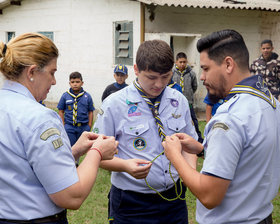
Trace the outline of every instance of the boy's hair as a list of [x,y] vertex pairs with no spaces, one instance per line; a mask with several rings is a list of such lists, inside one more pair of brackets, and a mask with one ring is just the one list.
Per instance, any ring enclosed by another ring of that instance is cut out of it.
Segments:
[[79,79],[82,81],[83,81],[81,73],[77,72],[72,72],[69,76],[69,80],[78,78]]
[[149,70],[160,73],[160,74],[164,74],[168,72],[172,69],[174,62],[173,53],[169,45],[165,42],[161,40],[150,40],[142,43],[139,47],[137,51],[136,58],[136,64],[138,68],[139,72]]
[[223,62],[224,58],[228,56],[232,57],[240,68],[244,70],[249,69],[249,53],[243,38],[237,31],[233,30],[226,29],[226,30],[217,31],[205,37],[200,39],[197,43],[197,49],[200,53],[205,50],[206,50],[210,59],[214,61],[219,65]]
[[179,52],[176,56],[176,61],[182,58],[183,58],[187,59],[187,55],[183,52]]
[[269,45],[273,46],[273,44],[271,40],[270,39],[266,39],[261,42],[261,46],[264,44],[271,44]]

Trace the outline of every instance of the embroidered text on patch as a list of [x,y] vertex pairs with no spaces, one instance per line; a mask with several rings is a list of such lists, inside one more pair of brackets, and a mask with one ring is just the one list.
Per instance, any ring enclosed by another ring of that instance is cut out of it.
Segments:
[[60,136],[61,134],[59,130],[55,128],[50,128],[48,129],[44,132],[41,134],[40,138],[45,141],[51,136],[55,135],[59,135]]
[[220,128],[226,131],[230,129],[229,128],[226,124],[221,122],[218,122],[214,124],[212,128],[212,129],[219,128]]

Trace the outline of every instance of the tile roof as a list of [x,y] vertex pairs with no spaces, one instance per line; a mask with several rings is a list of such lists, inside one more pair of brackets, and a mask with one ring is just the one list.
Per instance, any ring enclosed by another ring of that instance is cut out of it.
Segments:
[[200,8],[220,8],[239,9],[254,10],[275,11],[280,11],[280,0],[136,0],[138,1],[147,4],[151,4],[163,6],[165,5],[170,6],[175,6]]

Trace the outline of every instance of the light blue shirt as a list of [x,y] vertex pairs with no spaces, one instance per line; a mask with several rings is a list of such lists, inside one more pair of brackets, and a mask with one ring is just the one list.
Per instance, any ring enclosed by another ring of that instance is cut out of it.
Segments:
[[0,91],[0,112],[1,116],[0,123],[0,205],[0,218],[18,220],[28,220],[53,215],[63,210],[55,205],[51,200],[48,195],[62,190],[76,183],[78,180],[74,159],[72,155],[70,144],[62,123],[57,113],[43,106],[36,101],[27,88],[16,82],[6,81]]
[[280,106],[278,100],[276,103],[277,108],[275,109],[268,103],[264,100],[258,97],[247,94],[237,94],[227,102],[220,106],[216,114],[207,125],[205,129],[205,136],[204,145],[206,153],[206,157],[203,165],[202,172],[211,174],[231,181],[222,203],[218,206],[210,210],[206,209],[197,199],[197,210],[196,217],[199,224],[220,224],[227,223],[238,224],[242,223],[251,224],[256,224],[272,213],[273,207],[271,201],[277,195],[280,182],[280,113]]
[[[117,156],[123,159],[129,159],[136,158],[151,161],[164,150],[158,132],[158,128],[149,106],[142,98],[133,84],[113,94],[112,94],[104,100],[101,108],[102,112],[99,114],[94,126],[94,131],[110,136],[115,136],[119,143]],[[188,101],[179,91],[167,87],[164,91],[159,108],[159,116],[163,125],[166,135],[171,135],[177,132],[183,132],[188,134],[197,139],[197,135],[191,120]],[[150,186],[161,192],[170,188],[174,185],[169,173],[169,162],[165,155],[161,155],[155,160],[147,177],[147,181]],[[111,181],[114,186],[123,190],[129,190],[144,193],[156,193],[145,184],[145,179],[136,179],[127,173],[123,172],[112,172]],[[172,176],[175,181],[179,178],[178,174],[172,165],[171,170]]]

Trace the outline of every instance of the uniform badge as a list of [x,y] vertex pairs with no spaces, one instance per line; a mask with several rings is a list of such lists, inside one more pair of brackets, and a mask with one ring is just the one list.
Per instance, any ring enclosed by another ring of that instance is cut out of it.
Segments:
[[141,151],[145,149],[146,147],[146,141],[142,138],[137,138],[133,141],[133,145],[136,150]]
[[176,114],[172,113],[172,117],[176,119],[177,119],[181,117],[181,114]]
[[68,110],[72,110],[71,105],[68,105]]
[[60,136],[61,134],[59,130],[55,128],[49,128],[40,135],[40,138],[45,141],[50,137],[54,135],[58,135]]
[[171,105],[174,107],[178,107],[179,106],[179,102],[177,100],[173,99],[171,99]]
[[212,131],[213,130],[217,128],[224,129],[222,130],[228,131],[229,129],[228,125],[225,125],[227,124],[220,122],[215,123],[212,127]]
[[53,145],[55,149],[57,149],[62,146],[63,146],[63,142],[61,138],[59,138],[53,141],[52,142]]
[[94,128],[93,130],[93,134],[94,133],[98,134],[99,133],[99,129],[98,128]]
[[134,105],[130,107],[128,111],[128,117],[136,116],[140,116],[141,114],[141,112],[137,112],[137,108],[139,108],[135,105]]
[[98,114],[103,115],[104,113],[104,111],[103,110],[99,108],[98,110]]

